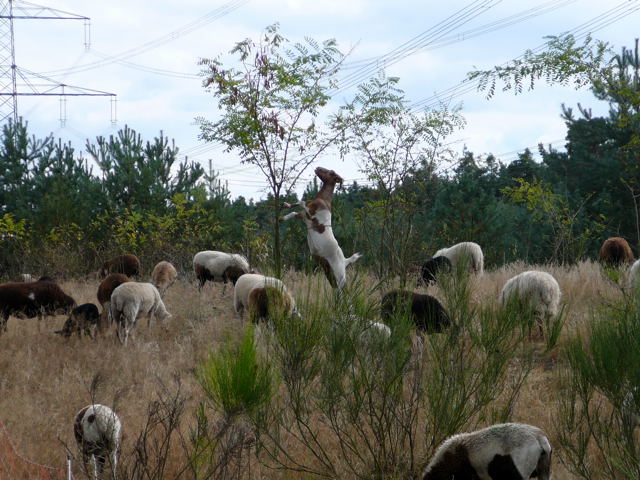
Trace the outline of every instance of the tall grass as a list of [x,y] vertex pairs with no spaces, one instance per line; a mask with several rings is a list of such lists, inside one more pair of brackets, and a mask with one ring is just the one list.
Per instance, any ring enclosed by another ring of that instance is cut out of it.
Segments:
[[594,310],[590,322],[583,335],[577,334],[566,343],[565,354],[568,367],[561,373],[557,422],[563,461],[572,472],[581,478],[632,479],[640,478],[640,453],[634,431],[638,423],[640,407],[640,292],[635,292],[621,300]]

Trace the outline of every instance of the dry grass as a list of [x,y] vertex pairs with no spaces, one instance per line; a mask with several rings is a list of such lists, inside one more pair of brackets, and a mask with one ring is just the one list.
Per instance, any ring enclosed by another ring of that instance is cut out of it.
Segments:
[[[130,451],[133,442],[145,419],[149,402],[155,398],[161,384],[172,387],[175,378],[180,378],[187,408],[186,422],[182,426],[183,434],[188,435],[188,424],[193,422],[192,411],[202,396],[193,374],[195,365],[213,348],[228,337],[238,335],[243,324],[232,311],[232,287],[221,297],[221,285],[207,286],[200,295],[194,283],[179,280],[166,294],[165,304],[173,316],[164,326],[154,322],[148,329],[145,320],[137,325],[134,338],[125,349],[111,332],[95,341],[74,336],[68,341],[52,332],[62,327],[65,317],[57,317],[46,322],[39,332],[36,320],[9,319],[9,331],[0,338],[0,416],[18,452],[26,458],[44,465],[63,467],[65,459],[64,443],[76,452],[72,424],[75,412],[92,401],[114,406],[124,425],[124,452]],[[620,290],[604,276],[597,264],[586,262],[570,268],[513,264],[488,272],[474,283],[474,301],[480,304],[495,301],[502,286],[510,277],[525,270],[536,268],[551,272],[560,284],[567,313],[567,324],[561,338],[566,337],[588,321],[590,309],[619,297]],[[558,355],[557,350],[540,359],[524,387],[516,407],[514,420],[535,424],[546,430],[554,444],[552,412],[555,382],[554,360]],[[290,272],[284,280],[294,293],[299,304],[307,297],[326,298],[319,290],[329,293],[328,283],[321,277]],[[66,281],[60,286],[80,303],[96,302],[97,280]],[[555,456],[554,479],[559,480],[572,479]],[[104,379],[93,400],[89,391],[91,382],[97,373]],[[251,477],[294,478],[258,469],[251,472]],[[365,289],[372,289],[375,283],[374,279],[362,274],[360,280]],[[436,286],[426,290],[442,299]]]

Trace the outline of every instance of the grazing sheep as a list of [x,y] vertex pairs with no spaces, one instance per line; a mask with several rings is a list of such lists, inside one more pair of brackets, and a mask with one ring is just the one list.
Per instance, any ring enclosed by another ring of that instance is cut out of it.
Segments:
[[639,287],[640,279],[640,260],[636,260],[629,269],[628,276],[627,284],[629,289],[633,290]]
[[151,275],[152,282],[160,292],[161,297],[165,295],[166,290],[174,283],[177,277],[177,272],[174,266],[170,262],[164,261],[160,261],[154,268]]
[[77,333],[78,337],[81,337],[83,332],[90,337],[94,339],[94,335],[100,324],[100,314],[96,305],[92,303],[85,303],[73,309],[62,329],[54,332],[60,334],[68,338],[72,335],[74,331]]
[[214,282],[223,282],[223,289],[222,294],[224,295],[229,279],[235,285],[240,276],[250,272],[250,268],[247,259],[243,256],[239,254],[233,254],[217,251],[201,251],[196,254],[193,259],[193,266],[196,277],[199,283],[198,289],[200,292],[207,280]]
[[469,262],[469,269],[478,274],[482,274],[484,266],[484,256],[481,248],[477,243],[471,242],[461,242],[450,247],[438,250],[433,256],[435,258],[443,256],[449,259],[454,270],[459,262],[464,261]]
[[42,282],[38,281],[29,283],[15,282],[0,284],[0,334],[7,329],[8,317],[12,315],[22,318],[38,317],[38,328],[40,328],[40,322],[44,316],[53,315],[69,314],[76,304],[73,298],[65,294],[57,284],[50,282]]
[[429,333],[438,333],[449,327],[451,323],[450,317],[437,299],[429,295],[401,290],[393,290],[386,293],[381,300],[381,318],[387,323],[390,318],[394,315],[403,313],[406,309],[407,313],[411,312],[411,317],[417,329]]
[[133,277],[138,276],[141,272],[141,265],[138,257],[132,254],[125,254],[113,258],[103,263],[102,267],[99,271],[99,278],[104,278],[111,273],[119,273],[127,275],[129,277]]
[[100,404],[93,404],[85,407],[76,414],[74,422],[74,435],[83,459],[84,471],[89,475],[87,463],[90,458],[93,462],[94,472],[94,479],[100,478],[106,459],[110,459],[112,478],[116,479],[117,461],[117,453],[119,449],[121,438],[121,423],[118,417],[112,409]]
[[452,272],[452,265],[450,260],[445,256],[437,256],[435,257],[431,257],[424,262],[421,268],[421,279],[427,286],[435,283],[438,275]]
[[370,320],[354,314],[348,314],[340,317],[335,320],[333,325],[334,329],[337,325],[341,325],[345,328],[354,328],[360,341],[365,345],[374,344],[377,339],[384,338],[388,339],[391,335],[391,329],[383,323]]
[[538,271],[525,271],[513,277],[506,282],[501,291],[499,300],[502,306],[505,306],[509,299],[514,295],[528,302],[529,307],[533,310],[542,336],[543,332],[542,328],[544,320],[558,314],[561,297],[561,292],[557,281],[552,275],[546,272]]
[[109,310],[109,304],[112,293],[117,287],[123,283],[129,282],[131,280],[126,275],[119,273],[112,273],[107,276],[100,284],[97,291],[97,297],[99,305],[101,305],[102,309],[101,319],[99,327],[100,331],[107,323],[107,319]]
[[494,425],[477,431],[455,435],[446,440],[437,450],[422,476],[422,480],[474,480],[522,480],[532,478],[551,480],[551,460],[552,450],[549,442],[543,431],[532,425],[512,423]]
[[343,179],[333,171],[317,166],[315,173],[323,183],[320,190],[314,199],[306,202],[302,200],[294,204],[285,203],[284,205],[287,209],[299,204],[305,209],[301,212],[292,212],[282,217],[282,222],[294,218],[299,218],[304,222],[307,228],[307,241],[312,255],[320,264],[323,269],[328,280],[333,288],[342,289],[346,283],[346,267],[355,262],[363,255],[357,253],[345,259],[343,252],[333,234],[331,222],[331,203],[336,183],[343,184]]
[[148,326],[150,326],[152,315],[162,321],[171,317],[171,314],[167,311],[158,291],[154,285],[150,283],[146,283],[126,282],[117,287],[113,292],[111,296],[109,311],[110,320],[116,322],[118,337],[122,343],[126,345],[128,337],[136,323],[137,318],[144,316],[148,316]]
[[262,320],[267,320],[272,312],[269,311],[270,307],[274,307],[279,310],[292,314],[296,313],[295,302],[293,298],[282,281],[276,278],[266,276],[258,274],[245,274],[240,277],[236,283],[234,291],[234,306],[235,310],[241,317],[245,308],[249,311],[250,320],[256,323]]
[[599,260],[606,265],[617,267],[624,263],[631,263],[634,259],[634,255],[628,243],[624,238],[618,237],[611,237],[604,241],[599,253]]

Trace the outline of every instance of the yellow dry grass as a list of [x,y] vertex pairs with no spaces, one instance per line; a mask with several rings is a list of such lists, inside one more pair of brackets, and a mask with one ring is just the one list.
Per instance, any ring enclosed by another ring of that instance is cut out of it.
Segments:
[[[129,450],[144,420],[149,402],[154,399],[161,383],[172,385],[175,377],[180,377],[183,392],[187,397],[187,422],[183,424],[183,434],[188,435],[188,423],[193,423],[192,411],[202,396],[193,374],[194,368],[208,352],[228,337],[238,335],[244,323],[234,314],[232,304],[233,290],[230,285],[223,297],[220,284],[207,285],[200,295],[193,281],[179,280],[167,292],[164,303],[173,316],[165,325],[154,323],[148,328],[145,320],[136,325],[134,337],[127,347],[121,346],[112,332],[96,340],[73,336],[68,341],[52,332],[62,327],[65,317],[60,316],[44,322],[39,331],[36,319],[25,320],[10,318],[7,333],[0,336],[0,421],[4,423],[13,443],[22,456],[40,464],[63,467],[65,459],[64,443],[76,454],[72,423],[77,411],[92,401],[114,406],[122,421],[124,434],[123,451]],[[473,284],[473,298],[478,304],[495,301],[502,286],[512,276],[525,270],[539,269],[551,272],[560,284],[567,313],[567,323],[560,342],[589,320],[589,310],[620,296],[620,290],[603,275],[598,264],[586,262],[572,267],[534,266],[516,263],[488,272]],[[534,424],[547,431],[553,446],[553,420],[556,358],[560,355],[555,351],[539,361],[526,383],[517,403],[513,420]],[[289,272],[284,280],[300,305],[307,296],[325,298],[319,291],[330,292],[329,284],[320,276]],[[61,287],[79,303],[96,302],[97,280],[62,281]],[[272,478],[295,478],[293,474],[281,475],[259,468],[251,472],[251,477]],[[557,480],[573,479],[555,456],[553,477]],[[96,373],[104,379],[93,400],[89,393],[89,386]],[[362,272],[359,277],[365,287],[372,289],[376,281]],[[443,298],[436,286],[425,291]]]

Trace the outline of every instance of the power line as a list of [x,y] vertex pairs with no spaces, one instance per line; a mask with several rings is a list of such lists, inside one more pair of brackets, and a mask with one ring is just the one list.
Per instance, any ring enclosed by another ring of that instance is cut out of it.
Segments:
[[[584,23],[579,25],[570,31],[561,35],[573,35],[577,39],[582,39],[594,32],[602,29],[626,17],[639,9],[638,0],[626,0],[617,6],[612,8]],[[422,109],[426,110],[434,108],[440,104],[445,99],[448,104],[453,99],[477,90],[479,84],[479,80],[470,81],[464,80],[453,86],[436,93],[430,97],[414,102],[411,106],[412,110]],[[546,42],[531,50],[534,54],[540,52],[546,48],[548,44]],[[523,58],[525,53],[513,59],[516,60]],[[508,65],[512,60],[503,64]]]
[[114,63],[119,63],[175,40],[207,25],[231,13],[250,1],[251,0],[231,0],[223,5],[207,13],[171,32],[139,46],[125,51],[115,55],[109,56],[100,60],[70,68],[54,70],[44,73],[48,75],[52,75],[64,73],[69,74],[83,72]]

